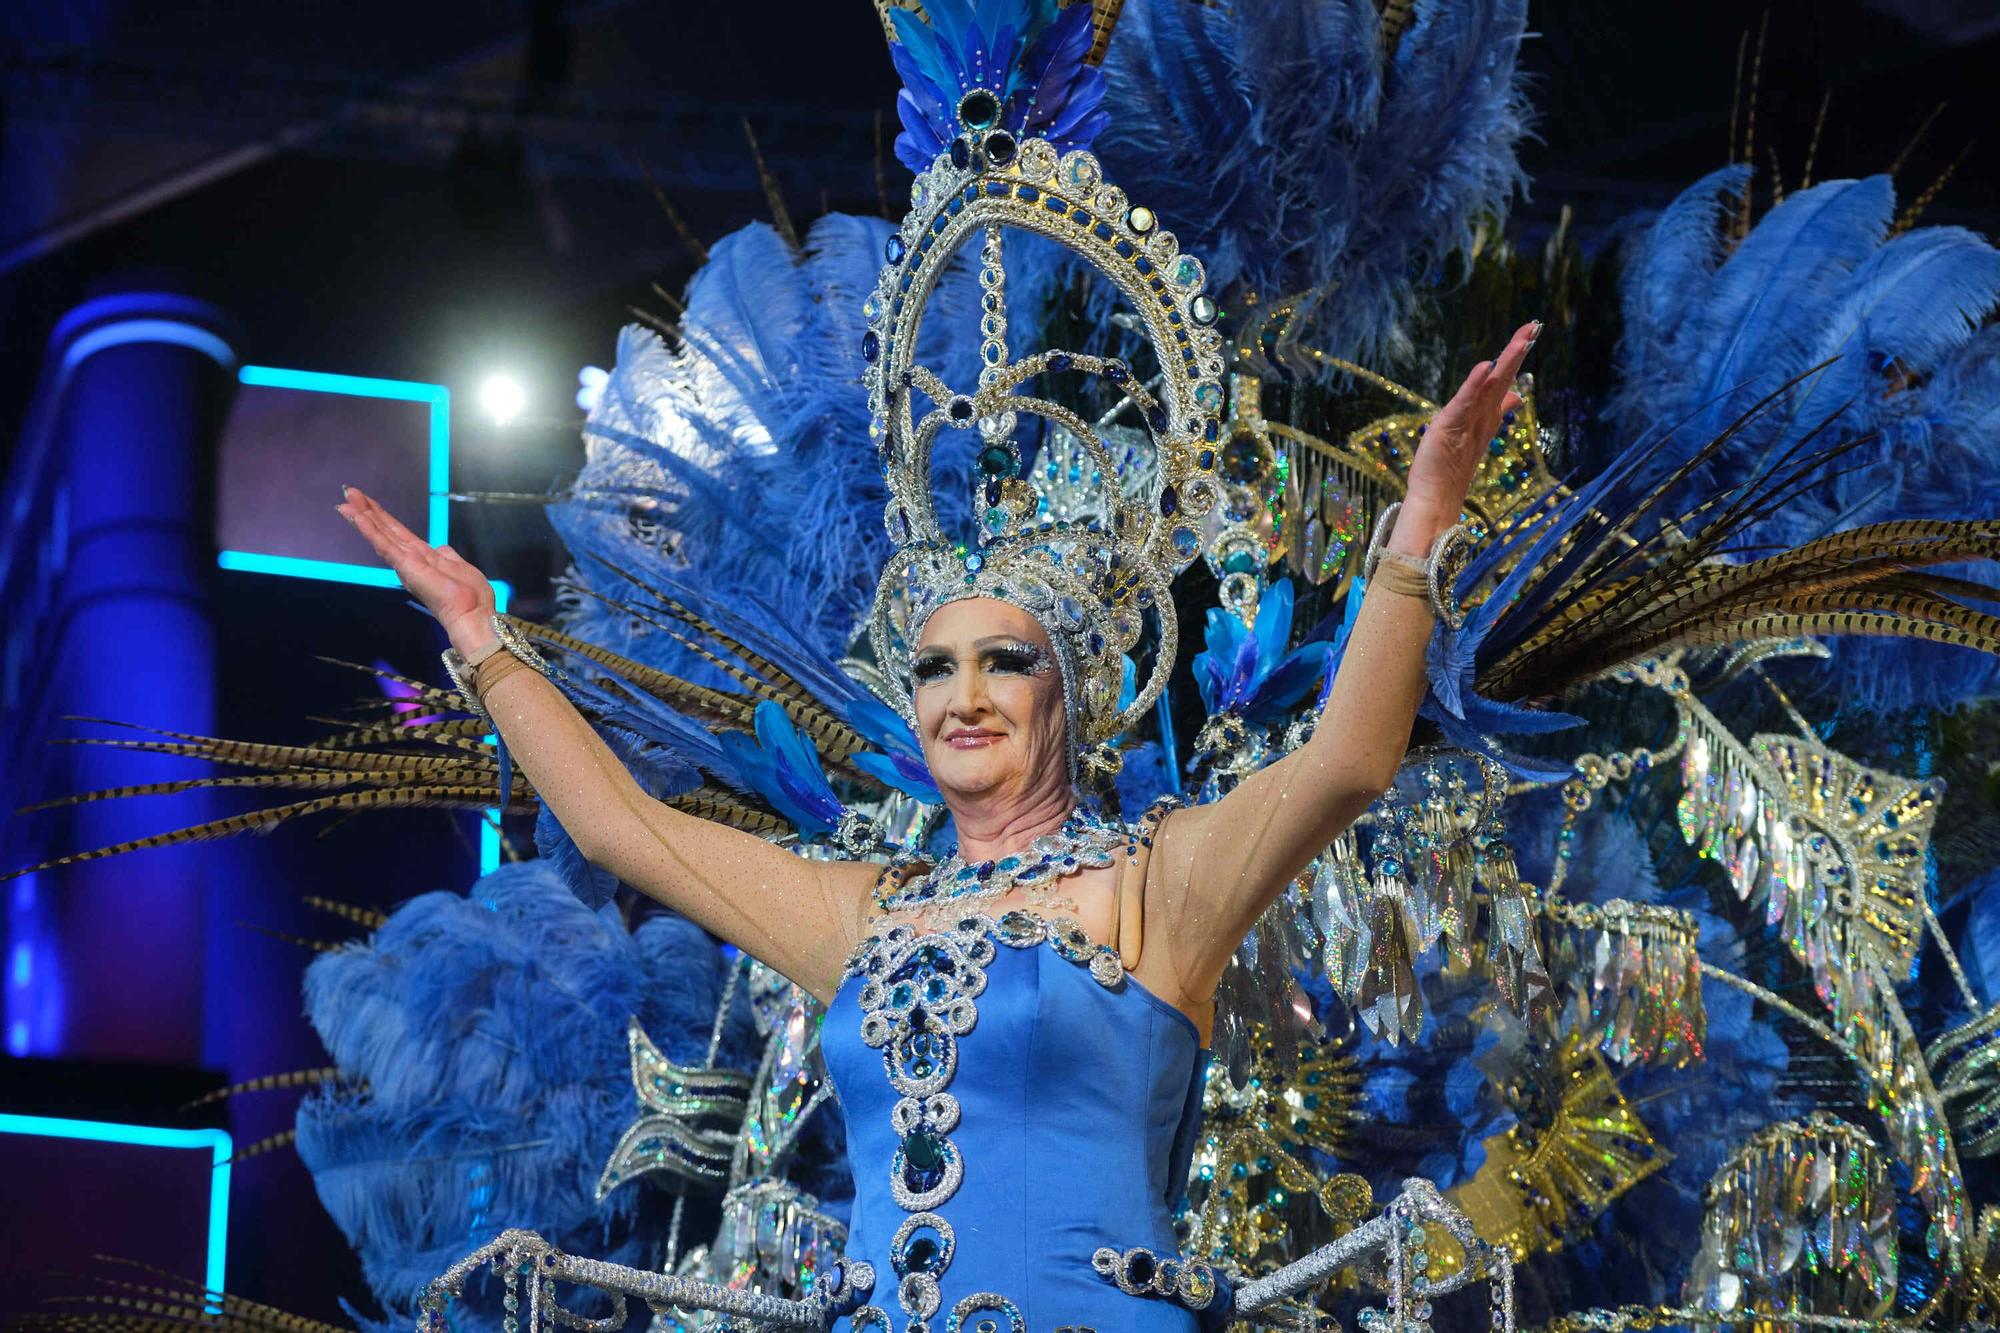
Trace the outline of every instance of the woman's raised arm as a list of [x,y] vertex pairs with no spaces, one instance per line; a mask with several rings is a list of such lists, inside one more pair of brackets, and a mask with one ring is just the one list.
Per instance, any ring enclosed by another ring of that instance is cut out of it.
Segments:
[[[1394,781],[1426,686],[1426,652],[1435,622],[1427,600],[1377,587],[1367,590],[1313,737],[1299,749],[1247,778],[1219,801],[1171,813],[1159,829],[1147,875],[1145,911],[1161,928],[1147,936],[1173,955],[1170,965],[1185,1003],[1206,1001],[1242,939],[1283,889]],[[1423,557],[1440,534],[1457,522],[1481,455],[1507,411],[1521,403],[1511,386],[1541,326],[1534,322],[1519,329],[1499,357],[1475,368],[1430,424],[1415,458],[1388,549]]]
[[[651,798],[556,685],[532,670],[514,670],[497,679],[481,700],[516,764],[588,860],[776,969],[822,1000],[829,999],[839,979],[877,868],[863,863],[802,860],[756,836],[686,814]],[[347,501],[338,507],[416,597],[440,620],[458,651],[473,659],[492,646],[490,581],[448,546],[433,549],[364,493],[346,487]]]

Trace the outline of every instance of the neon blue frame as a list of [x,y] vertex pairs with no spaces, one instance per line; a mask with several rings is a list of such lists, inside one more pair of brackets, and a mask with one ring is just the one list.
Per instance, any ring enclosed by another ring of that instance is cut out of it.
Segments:
[[217,1128],[179,1129],[0,1113],[0,1133],[5,1133],[176,1149],[209,1149],[212,1162],[209,1196],[209,1223],[204,1284],[212,1293],[224,1290],[229,1187],[233,1146],[229,1133]]
[[[429,437],[427,542],[435,548],[449,541],[449,390],[443,385],[251,365],[244,365],[238,372],[239,383],[251,386],[280,388],[429,404]],[[226,570],[308,578],[372,587],[395,588],[400,584],[393,571],[382,567],[233,550],[219,551],[218,566]],[[500,865],[499,810],[482,812],[479,857],[482,876]],[[492,580],[497,611],[508,611],[512,587],[503,580]]]
[[442,385],[259,366],[245,364],[238,372],[239,383],[250,386],[282,388],[429,404],[429,459],[428,480],[429,504],[426,540],[435,548],[448,542],[449,438],[449,390]]

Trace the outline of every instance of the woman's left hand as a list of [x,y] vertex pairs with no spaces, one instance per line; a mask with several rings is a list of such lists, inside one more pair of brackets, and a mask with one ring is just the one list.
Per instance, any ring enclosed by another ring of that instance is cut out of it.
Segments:
[[[1433,534],[1456,522],[1477,468],[1490,442],[1501,429],[1504,414],[1520,406],[1523,400],[1513,390],[1514,380],[1543,325],[1534,320],[1518,329],[1497,359],[1476,365],[1452,398],[1428,424],[1409,472],[1403,511],[1398,520],[1398,532],[1406,532],[1405,525]],[[1411,531],[1413,551],[1428,550],[1428,538]]]

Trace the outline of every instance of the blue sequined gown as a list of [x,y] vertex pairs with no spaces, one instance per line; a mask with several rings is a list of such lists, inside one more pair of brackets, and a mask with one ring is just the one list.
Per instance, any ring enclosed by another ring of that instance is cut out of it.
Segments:
[[827,1013],[822,1038],[827,1068],[842,1101],[856,1190],[847,1260],[872,1263],[877,1278],[863,1306],[835,1322],[837,1330],[905,1329],[920,1319],[931,1333],[1193,1333],[1196,1315],[1169,1300],[1126,1294],[1090,1266],[1096,1248],[1142,1246],[1166,1256],[1177,1252],[1170,1214],[1183,1189],[1200,1113],[1200,1079],[1206,1056],[1191,1020],[1124,974],[1115,950],[1096,945],[1073,923],[1016,912],[997,918],[968,914],[949,928],[920,934],[905,924],[861,944]]

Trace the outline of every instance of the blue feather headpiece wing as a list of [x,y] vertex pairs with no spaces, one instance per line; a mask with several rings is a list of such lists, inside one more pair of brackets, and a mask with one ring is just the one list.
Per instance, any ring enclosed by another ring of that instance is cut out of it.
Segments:
[[1087,62],[1092,43],[1092,6],[1081,2],[1058,10],[1055,0],[925,0],[922,17],[899,6],[887,11],[894,36],[890,46],[891,59],[904,85],[896,103],[903,128],[894,145],[898,159],[913,172],[922,173],[959,133],[959,104],[976,89],[991,93],[1001,127],[1021,136],[1041,137],[1060,149],[1088,147],[1103,126],[1104,73]]

